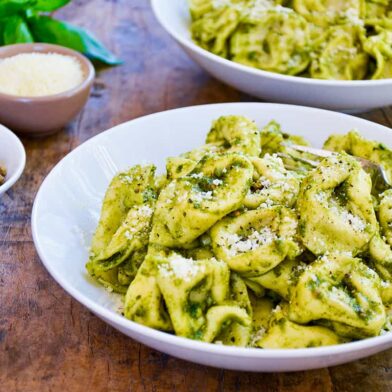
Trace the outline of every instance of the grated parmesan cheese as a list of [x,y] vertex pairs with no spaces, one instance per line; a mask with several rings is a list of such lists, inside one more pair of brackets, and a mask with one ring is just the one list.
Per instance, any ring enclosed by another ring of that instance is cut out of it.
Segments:
[[189,176],[192,178],[199,179],[203,178],[203,173],[199,172],[201,173],[194,173]]
[[125,184],[132,184],[133,180],[133,177],[128,175],[125,175],[121,176],[121,182]]
[[320,192],[314,195],[315,200],[319,202],[320,203],[324,202],[325,200],[325,193]]
[[364,25],[364,21],[360,19],[360,11],[354,8],[350,8],[341,14],[342,17],[347,19],[350,23],[360,25]]
[[204,199],[205,200],[210,200],[213,198],[212,191],[207,191],[209,192],[195,192],[192,196],[192,201],[196,203],[202,203]]
[[268,200],[265,200],[265,202],[261,203],[259,207],[259,209],[269,208],[269,207],[273,206],[274,202],[270,199],[266,199]]
[[195,276],[200,272],[205,272],[205,265],[199,265],[196,260],[191,259],[187,259],[180,256],[172,256],[167,263],[159,265],[159,269],[162,276],[166,277],[170,277],[174,276],[186,282],[189,282]]
[[253,347],[257,345],[257,344],[260,340],[265,334],[266,333],[266,329],[262,327],[259,329],[253,334],[251,336],[249,347]]
[[354,215],[348,211],[343,209],[340,212],[339,209],[334,206],[330,209],[334,214],[338,215],[346,222],[356,231],[363,231],[366,227],[366,222],[363,221],[359,216],[355,215]]
[[143,205],[138,209],[137,213],[139,216],[150,217],[153,213],[153,209],[147,205]]
[[244,239],[236,234],[229,234],[225,239],[227,247],[229,248],[228,251],[229,256],[233,257],[240,253],[245,253],[256,249],[263,245],[269,244],[277,238],[276,234],[272,232],[270,228],[266,227],[259,231],[253,229],[252,233],[248,237]]
[[17,96],[34,97],[54,95],[71,89],[80,84],[83,80],[83,72],[79,61],[74,57],[53,53],[24,53],[0,60],[0,92]]
[[264,177],[261,177],[260,180],[260,184],[265,188],[269,188],[271,185],[272,184],[270,180]]

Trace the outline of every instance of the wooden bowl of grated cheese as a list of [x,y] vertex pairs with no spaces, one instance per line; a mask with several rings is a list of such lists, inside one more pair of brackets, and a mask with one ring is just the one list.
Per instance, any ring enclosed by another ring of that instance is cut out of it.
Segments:
[[61,129],[79,113],[87,101],[94,78],[95,73],[93,65],[85,56],[71,49],[55,45],[38,43],[40,44],[21,44],[5,46],[0,48],[0,123],[19,133],[40,136],[56,132]]

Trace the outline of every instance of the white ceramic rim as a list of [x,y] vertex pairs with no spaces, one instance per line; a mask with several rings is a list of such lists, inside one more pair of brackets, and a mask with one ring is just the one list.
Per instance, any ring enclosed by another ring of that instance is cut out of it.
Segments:
[[[193,107],[229,106],[244,105],[257,105],[264,108],[270,106],[295,107],[299,110],[322,112],[328,112],[331,117],[351,116],[341,113],[320,109],[295,105],[268,103],[243,102],[237,103],[198,105],[169,110],[140,117],[118,125],[93,137],[80,145],[64,157],[49,173],[41,185],[34,202],[31,220],[33,240],[39,256],[44,266],[57,283],[70,295],[99,317],[105,320],[109,320],[124,330],[131,330],[140,335],[175,346],[197,351],[202,353],[247,358],[274,359],[295,359],[319,357],[324,357],[355,352],[372,348],[375,344],[379,346],[392,341],[392,332],[384,335],[338,345],[308,348],[292,349],[267,349],[232,347],[202,342],[181,337],[147,327],[132,321],[92,301],[81,292],[67,284],[66,280],[56,270],[44,256],[43,247],[37,235],[38,218],[37,213],[37,207],[41,195],[49,178],[61,168],[63,164],[79,150],[105,136],[109,135],[130,122],[142,122],[146,119],[159,116],[163,113],[170,113],[187,110]],[[368,123],[375,125],[370,121],[355,117],[365,125]],[[390,128],[377,124],[381,128],[392,132]]]
[[[202,48],[194,43],[193,41],[182,36],[169,24],[167,24],[161,16],[158,4],[163,0],[151,0],[151,6],[155,16],[163,28],[177,41],[182,45],[197,53],[202,56],[222,65],[246,73],[278,80],[297,83],[336,87],[366,87],[378,86],[388,84],[392,84],[392,78],[373,80],[356,80],[352,81],[338,80],[332,80],[314,79],[298,76],[286,75],[254,68],[237,63],[214,54]],[[167,0],[168,6],[172,3]]]
[[26,153],[23,145],[19,138],[9,129],[4,126],[0,124],[0,132],[6,133],[13,142],[14,143],[15,153],[18,157],[18,164],[16,169],[10,177],[6,177],[6,181],[0,186],[0,194],[4,193],[12,187],[21,176],[25,167],[26,161]]

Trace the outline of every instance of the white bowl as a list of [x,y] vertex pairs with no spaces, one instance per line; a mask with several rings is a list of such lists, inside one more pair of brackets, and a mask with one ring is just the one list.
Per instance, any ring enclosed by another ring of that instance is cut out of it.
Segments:
[[13,186],[20,177],[25,167],[26,157],[25,151],[23,145],[16,135],[7,128],[1,125],[0,126],[0,165],[4,165],[7,170],[5,181],[0,187],[0,195],[4,193]]
[[176,155],[202,144],[213,119],[222,115],[233,114],[248,116],[261,126],[274,119],[282,124],[284,130],[304,136],[316,146],[320,146],[331,132],[344,133],[357,127],[365,137],[377,139],[392,147],[392,134],[390,129],[368,121],[342,114],[316,109],[287,105],[252,103],[237,103],[200,106],[178,109],[146,116],[120,125],[89,140],[66,156],[51,172],[43,183],[36,197],[32,214],[32,229],[35,245],[43,263],[55,280],[71,295],[99,317],[123,333],[149,346],[174,356],[199,363],[223,368],[252,371],[290,371],[317,368],[340,364],[370,355],[392,347],[392,333],[382,336],[341,345],[317,348],[297,349],[255,349],[219,346],[181,338],[140,325],[126,319],[116,312],[118,305],[118,296],[109,292],[89,278],[85,269],[85,263],[88,257],[88,246],[97,223],[102,199],[107,186],[115,173],[137,163],[152,162],[163,170],[166,157]]
[[230,61],[213,54],[199,47],[192,41],[189,29],[190,23],[190,18],[187,0],[151,0],[152,8],[158,20],[164,28],[201,67],[220,80],[242,91],[268,101],[296,104],[347,112],[362,112],[392,104],[392,79],[355,81],[337,81],[321,80],[292,76],[283,75],[253,68]]

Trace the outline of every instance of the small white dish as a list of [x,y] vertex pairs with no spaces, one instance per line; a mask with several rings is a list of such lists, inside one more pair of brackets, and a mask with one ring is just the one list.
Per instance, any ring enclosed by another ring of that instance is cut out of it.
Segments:
[[151,0],[152,8],[158,20],[163,27],[199,65],[216,78],[240,90],[257,97],[268,101],[295,104],[353,113],[367,111],[392,104],[392,79],[349,81],[320,80],[279,74],[261,70],[239,64],[213,54],[196,45],[191,39],[189,6],[187,0]]
[[24,169],[26,160],[26,154],[23,145],[19,139],[14,133],[4,126],[0,125],[0,165],[6,166],[7,174],[4,183],[0,187],[0,195],[4,193],[11,188],[20,177]]
[[260,349],[231,347],[204,343],[178,337],[143,326],[126,319],[118,313],[119,297],[109,292],[89,278],[85,269],[89,245],[98,220],[102,201],[106,188],[115,173],[137,163],[153,162],[163,171],[166,157],[177,155],[202,144],[212,121],[222,115],[234,114],[247,116],[255,121],[260,128],[273,119],[279,122],[285,131],[304,136],[316,147],[320,147],[330,133],[345,133],[354,128],[358,129],[363,136],[381,141],[392,147],[392,132],[388,128],[359,118],[318,109],[288,105],[253,103],[232,103],[189,107],[150,115],[120,125],[89,140],[77,148],[60,161],[43,182],[35,200],[32,215],[32,230],[35,246],[44,265],[55,280],[72,296],[103,320],[125,334],[144,344],[174,356],[202,364],[231,369],[251,371],[294,371],[332,366],[362,358],[392,347],[392,333],[377,337],[335,346],[300,349]]

